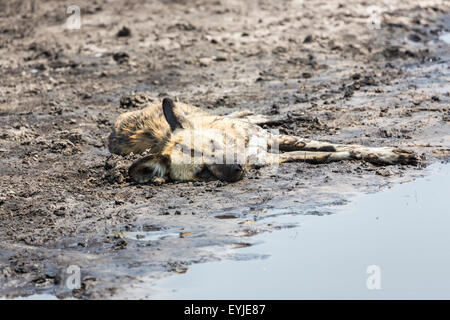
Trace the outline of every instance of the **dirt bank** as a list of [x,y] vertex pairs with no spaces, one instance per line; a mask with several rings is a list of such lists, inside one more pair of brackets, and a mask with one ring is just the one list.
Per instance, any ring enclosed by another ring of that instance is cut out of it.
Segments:
[[[94,298],[151,296],[151,292],[133,293],[133,286],[176,272],[185,272],[190,264],[220,259],[251,259],[259,257],[234,255],[233,248],[252,244],[251,235],[291,226],[264,222],[264,217],[280,214],[326,214],[321,206],[345,203],[350,195],[363,191],[375,191],[394,182],[405,181],[421,173],[421,169],[404,166],[378,167],[357,161],[324,165],[286,164],[274,172],[268,169],[250,172],[244,180],[237,183],[171,183],[161,186],[130,184],[124,172],[132,159],[109,156],[105,138],[116,117],[121,113],[167,95],[222,115],[247,108],[266,115],[285,116],[287,120],[272,126],[282,132],[335,142],[410,148],[425,156],[428,162],[449,159],[450,127],[449,45],[438,38],[450,30],[450,5],[444,1],[379,1],[378,9],[370,11],[365,1],[248,1],[168,1],[76,1],[81,10],[81,29],[67,30],[66,4],[59,1],[36,2],[0,1],[0,289],[0,295],[12,296],[48,292],[61,297]],[[71,290],[65,284],[66,270],[69,265],[79,265],[83,281],[81,289]],[[145,96],[131,94],[132,90],[146,92]]]

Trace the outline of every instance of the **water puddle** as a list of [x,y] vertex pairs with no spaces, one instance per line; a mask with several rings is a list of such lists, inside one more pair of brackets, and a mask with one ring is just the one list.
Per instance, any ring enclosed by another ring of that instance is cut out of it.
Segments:
[[190,267],[186,273],[162,279],[155,285],[156,293],[151,297],[158,299],[393,299],[450,299],[450,254],[448,250],[450,242],[450,165],[435,164],[426,169],[426,176],[411,182],[398,185],[378,193],[359,195],[346,205],[325,208],[336,214],[318,215],[291,214],[272,217],[279,222],[288,223],[295,227],[281,229],[275,232],[259,234],[251,238],[256,242],[251,246],[236,246],[235,252],[241,254],[256,254],[269,256],[265,259],[237,261],[229,260],[197,264]]
[[439,37],[440,40],[448,44],[450,44],[450,33],[443,33],[445,34],[441,34]]
[[123,237],[131,240],[146,241],[155,241],[164,239],[170,237],[182,237],[183,233],[178,232],[180,231],[168,230],[159,230],[157,231],[124,231],[119,233],[123,236]]

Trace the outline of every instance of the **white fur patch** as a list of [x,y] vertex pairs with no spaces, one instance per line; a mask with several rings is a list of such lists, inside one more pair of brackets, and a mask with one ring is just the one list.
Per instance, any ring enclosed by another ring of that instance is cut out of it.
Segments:
[[166,174],[166,170],[165,166],[162,165],[158,163],[153,163],[151,167],[153,167],[153,176],[156,177],[161,177],[161,178],[165,176]]

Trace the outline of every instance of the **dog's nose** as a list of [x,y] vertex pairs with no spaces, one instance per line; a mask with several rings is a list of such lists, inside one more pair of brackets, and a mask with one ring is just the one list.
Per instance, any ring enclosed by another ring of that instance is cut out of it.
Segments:
[[224,180],[231,182],[233,182],[241,179],[243,175],[243,170],[244,172],[243,166],[240,164],[233,164],[228,167],[228,175],[227,173],[224,177]]
[[244,166],[240,164],[218,164],[214,165],[211,165],[209,169],[211,170],[216,177],[217,178],[224,181],[231,182],[237,181],[241,179],[243,177],[245,170]]
[[243,169],[242,165],[240,164],[235,164],[234,166],[233,164],[232,170],[233,172],[238,173],[242,171]]

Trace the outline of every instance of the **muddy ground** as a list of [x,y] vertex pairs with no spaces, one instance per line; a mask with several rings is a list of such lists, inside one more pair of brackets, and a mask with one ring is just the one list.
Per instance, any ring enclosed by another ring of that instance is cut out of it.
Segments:
[[[171,183],[161,186],[131,184],[125,171],[132,158],[110,157],[105,138],[116,116],[167,95],[221,115],[244,109],[285,119],[270,126],[285,133],[340,143],[355,143],[373,146],[399,146],[414,150],[423,156],[425,163],[448,160],[450,147],[450,127],[449,44],[439,40],[441,35],[450,31],[450,4],[445,1],[378,1],[374,12],[367,1],[240,1],[236,0],[84,1],[17,1],[0,0],[0,296],[10,297],[46,292],[62,298],[151,298],[151,283],[155,279],[186,271],[190,264],[221,259],[252,259],[265,257],[237,254],[234,248],[252,245],[252,235],[292,226],[265,221],[265,217],[280,214],[327,214],[326,206],[345,204],[353,193],[375,191],[394,183],[409,180],[422,173],[421,167],[401,166],[380,167],[356,161],[319,165],[299,163],[282,165],[276,170],[265,169],[249,172],[243,181],[231,184],[220,182],[196,183]],[[73,2],[81,8],[81,29],[68,30],[66,8]],[[81,289],[71,289],[66,286],[67,269],[71,264],[81,267]],[[154,233],[164,236],[146,238]]]

